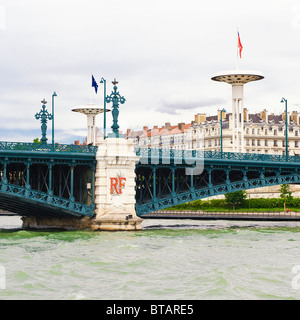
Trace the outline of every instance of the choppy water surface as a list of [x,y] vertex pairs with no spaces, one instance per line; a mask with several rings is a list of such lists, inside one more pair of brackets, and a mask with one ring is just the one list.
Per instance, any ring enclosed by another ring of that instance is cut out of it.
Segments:
[[0,299],[188,299],[300,299],[300,290],[297,275],[291,271],[300,265],[300,223],[211,221],[179,220],[145,220],[143,223],[144,231],[134,232],[46,231],[32,231],[22,230],[19,217],[0,217],[0,265],[5,271],[5,289],[0,289]]

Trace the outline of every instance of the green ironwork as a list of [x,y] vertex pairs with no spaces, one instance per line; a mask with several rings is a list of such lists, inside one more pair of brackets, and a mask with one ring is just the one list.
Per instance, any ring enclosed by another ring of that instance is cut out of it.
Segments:
[[52,145],[54,148],[54,142],[55,144],[54,137],[54,113],[55,115],[54,110],[54,97],[58,96],[57,95],[55,91],[52,96]]
[[220,126],[221,136],[220,140],[221,148],[221,156],[223,152],[223,113],[224,113],[227,111],[223,108],[220,112]]
[[35,143],[19,142],[8,142],[0,141],[0,152],[3,151],[27,152],[34,152],[44,153],[48,152],[53,153],[68,153],[87,154],[96,155],[98,147],[96,146],[85,145],[61,144],[54,144],[56,145],[48,144]]
[[52,120],[53,115],[48,113],[48,112],[46,109],[47,100],[46,102],[44,98],[44,100],[40,102],[43,104],[42,107],[42,108],[39,113],[36,113],[35,117],[37,120],[41,120],[41,126],[42,136],[41,141],[43,145],[46,144],[47,144],[47,124],[48,120]]
[[103,129],[104,141],[106,138],[106,81],[102,76],[100,83],[104,83],[104,122]]
[[[53,148],[52,144],[9,142],[0,142],[0,208],[7,209],[10,204],[10,211],[16,212],[22,215],[31,215],[50,215],[58,218],[62,215],[67,216],[92,216],[95,209],[95,166],[96,162],[95,155],[98,147],[88,146],[67,145],[57,144]],[[91,187],[92,195],[90,192],[89,184]]]
[[282,98],[281,103],[285,103],[285,154],[287,158],[288,156],[288,123],[287,106],[287,100],[284,98]]
[[299,183],[299,178],[294,175],[285,176],[266,178],[262,181],[261,179],[249,180],[246,182],[238,181],[240,182],[231,182],[231,185],[226,184],[215,186],[208,188],[195,189],[193,192],[189,191],[183,192],[178,191],[175,196],[167,196],[160,198],[154,202],[150,200],[143,203],[137,199],[136,210],[138,216],[142,216],[145,214],[158,210],[174,206],[175,205],[193,201],[199,199],[201,199],[216,195],[221,195],[230,192],[243,190],[248,189],[252,189],[261,187],[268,186],[278,185],[282,183],[287,184],[292,184]]
[[[37,208],[37,212],[40,212],[40,215],[54,215],[54,209],[58,217],[63,215],[80,217],[85,216],[92,217],[94,214],[93,207],[67,199],[61,197],[50,195],[41,191],[31,190],[28,191],[27,188],[22,187],[10,184],[6,184],[0,181],[0,205],[2,201],[4,201],[9,204],[8,210],[13,209],[9,206],[16,206],[16,197],[19,203],[17,207],[20,211],[16,213],[28,215],[34,215],[35,211],[34,209]],[[13,198],[14,204],[9,202],[10,198]],[[45,207],[41,206],[36,205],[39,204],[45,205]]]
[[[182,203],[236,191],[283,184],[300,184],[300,156],[294,156],[263,154],[221,152],[213,151],[178,150],[143,148],[138,148],[135,153],[139,156],[139,161],[136,166],[136,212],[140,216],[153,211],[173,206]],[[203,170],[197,174],[192,173],[187,174],[186,168],[196,169],[195,165],[199,159],[203,160]]]
[[157,148],[135,148],[136,155],[141,157],[139,162],[153,164],[158,164],[165,163],[165,164],[177,162],[184,163],[192,163],[192,159],[202,159],[205,161],[209,159],[217,161],[220,160],[248,161],[257,162],[277,162],[281,164],[281,165],[286,162],[291,163],[300,163],[300,156],[292,156],[269,154],[242,153],[224,152],[222,153],[218,151],[208,151],[186,150],[180,150]]
[[109,137],[113,137],[117,138],[122,137],[119,132],[118,118],[119,116],[119,103],[122,104],[124,104],[126,100],[123,96],[121,96],[117,90],[118,89],[116,85],[119,83],[115,80],[111,83],[114,85],[111,95],[106,97],[106,102],[108,103],[112,102],[113,104],[112,108],[113,124],[111,127],[113,132],[107,136]]

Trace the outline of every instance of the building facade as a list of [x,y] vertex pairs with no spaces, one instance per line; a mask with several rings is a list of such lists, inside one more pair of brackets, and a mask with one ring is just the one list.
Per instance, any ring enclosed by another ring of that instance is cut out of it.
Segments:
[[[143,130],[135,132],[127,129],[127,138],[133,139],[136,147],[168,148],[178,150],[196,150],[221,151],[221,141],[222,139],[223,152],[233,152],[233,118],[231,113],[222,112],[219,110],[217,115],[213,116],[208,116],[203,113],[196,114],[193,121],[189,124],[181,123],[174,125],[167,123],[161,127],[155,126],[152,128],[144,127]],[[285,126],[285,113],[277,115],[270,113],[265,109],[261,113],[252,114],[244,107],[243,122],[243,133],[244,139],[239,142],[244,144],[242,149],[247,153],[259,153],[268,154],[285,155],[286,148],[285,143],[286,139]],[[291,113],[287,113],[288,141],[288,154],[300,156],[300,115],[296,110]],[[271,187],[269,188],[260,188],[247,192],[253,197],[261,197],[262,193],[266,197],[275,197],[279,196],[278,191],[279,187]],[[294,196],[300,196],[300,187],[296,186],[290,186]],[[222,135],[221,132],[221,122],[222,124]]]
[[[220,116],[221,112],[219,110],[218,115],[212,116],[207,116],[199,113],[195,115],[195,120],[188,124],[182,123],[172,126],[169,122],[161,127],[155,126],[151,129],[145,126],[143,130],[135,132],[127,129],[126,137],[134,140],[136,147],[168,148],[179,150],[198,150],[221,151],[221,121]],[[257,114],[250,114],[247,109],[244,109],[244,127],[243,125],[244,137],[243,146],[246,153],[258,153],[284,155],[286,150],[285,143],[286,139],[285,130],[285,113],[280,115],[270,114],[265,110]],[[300,114],[294,110],[291,115],[288,112],[288,151],[289,155],[300,155],[300,122],[299,120]],[[223,152],[232,152],[232,131],[233,127],[232,118],[232,114],[222,112],[222,134]]]

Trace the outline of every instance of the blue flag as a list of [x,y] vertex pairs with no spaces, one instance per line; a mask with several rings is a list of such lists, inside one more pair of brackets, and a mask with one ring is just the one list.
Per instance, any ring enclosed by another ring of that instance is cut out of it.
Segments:
[[97,94],[98,86],[98,85],[93,76],[92,74],[92,87],[96,88],[95,89],[96,94]]

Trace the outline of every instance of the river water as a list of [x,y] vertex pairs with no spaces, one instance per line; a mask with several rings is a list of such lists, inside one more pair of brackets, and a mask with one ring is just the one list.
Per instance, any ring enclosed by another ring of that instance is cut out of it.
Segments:
[[35,299],[58,300],[88,299],[115,300],[162,300],[261,299],[300,299],[300,222],[266,222],[175,220],[144,220],[142,231],[136,232],[49,231],[30,231],[21,229],[20,217],[1,216],[0,221],[0,300],[10,299],[19,300]]

